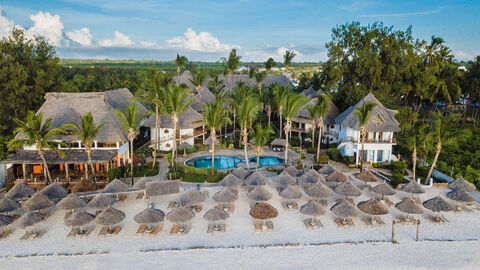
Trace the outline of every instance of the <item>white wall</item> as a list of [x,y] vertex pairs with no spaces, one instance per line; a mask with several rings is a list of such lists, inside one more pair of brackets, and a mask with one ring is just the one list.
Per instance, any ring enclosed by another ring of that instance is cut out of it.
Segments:
[[[160,134],[159,132],[160,139],[159,148],[158,150],[164,151],[168,151],[172,150],[173,143],[174,131],[172,128],[160,128]],[[183,137],[190,137],[192,138],[182,140],[182,142],[186,142],[192,145],[194,144],[194,140],[193,136],[194,134],[194,130],[195,129],[192,128],[188,129],[180,129],[180,136]],[[154,127],[151,130],[151,147],[154,148],[155,146],[156,131]]]

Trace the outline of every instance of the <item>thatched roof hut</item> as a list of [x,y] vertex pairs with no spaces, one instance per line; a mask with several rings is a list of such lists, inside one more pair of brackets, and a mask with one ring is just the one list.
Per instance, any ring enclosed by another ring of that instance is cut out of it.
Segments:
[[326,213],[326,209],[320,204],[312,200],[307,203],[301,206],[300,210],[300,214],[301,213],[305,215],[314,216],[324,215]]
[[467,181],[462,177],[460,177],[453,181],[454,182],[449,183],[448,187],[453,190],[460,189],[462,189],[468,191],[472,191],[476,190],[476,188],[474,184]]
[[425,212],[424,211],[421,205],[411,198],[405,198],[405,199],[396,204],[396,208],[403,212],[410,214],[422,214]]
[[293,186],[289,185],[280,192],[279,194],[282,198],[289,199],[298,199],[302,196],[302,192],[297,188]]
[[273,181],[276,186],[284,186],[296,184],[296,179],[293,177],[288,173],[284,171],[275,177]]
[[348,180],[348,177],[339,171],[336,171],[326,177],[326,181],[333,182],[344,182]]
[[120,222],[126,217],[125,213],[117,209],[111,207],[107,207],[107,208],[97,215],[94,222],[101,225],[110,226],[114,225]]
[[116,199],[108,195],[104,194],[97,194],[87,205],[87,207],[93,208],[102,209],[109,207],[115,203],[116,201]]
[[129,186],[120,180],[119,179],[115,179],[110,182],[110,183],[106,185],[102,191],[104,193],[114,193],[123,192],[128,190]]
[[456,201],[465,202],[474,202],[475,200],[475,199],[471,194],[466,191],[462,189],[458,189],[449,192],[445,195],[449,198]]
[[230,186],[230,187],[234,186],[238,186],[243,184],[243,181],[232,173],[230,173],[224,177],[219,183],[222,186]]
[[370,189],[374,192],[383,196],[388,196],[392,195],[396,193],[396,191],[390,187],[391,186],[383,182]]
[[229,188],[225,188],[213,195],[212,199],[217,202],[221,202],[225,203],[228,202],[232,202],[238,199],[238,193],[234,192]]
[[401,189],[406,192],[414,194],[418,194],[425,193],[425,191],[423,187],[415,181],[410,181],[408,184],[404,185]]
[[335,192],[341,195],[346,196],[352,196],[357,197],[361,195],[362,194],[361,190],[354,185],[351,181],[347,181],[340,184],[336,187],[334,189]]
[[371,171],[369,170],[365,171],[364,171],[356,175],[356,178],[364,182],[376,182],[382,179],[380,179],[380,178]]
[[20,217],[16,223],[20,228],[25,228],[33,225],[42,221],[46,215],[39,212],[27,212]]
[[20,208],[20,204],[17,202],[13,200],[8,198],[5,198],[0,201],[0,213],[7,213],[12,212]]
[[251,174],[251,175],[246,178],[245,183],[248,186],[257,186],[264,185],[268,184],[268,180],[265,177],[262,172],[258,171]]
[[245,177],[249,174],[249,171],[243,168],[237,167],[239,168],[234,169],[231,173],[232,174],[238,178],[242,180],[246,178]]
[[159,209],[154,208],[152,204],[150,207],[148,207],[136,215],[134,218],[135,221],[140,224],[154,224],[159,223],[163,221],[165,217],[165,213]]
[[361,211],[367,214],[374,215],[384,215],[389,213],[389,212],[386,205],[381,202],[377,199],[371,199],[369,200],[360,202],[357,206]]
[[23,183],[19,182],[16,184],[6,193],[5,198],[8,198],[13,200],[20,201],[26,200],[34,194],[35,194],[35,190],[31,187]]
[[182,142],[177,148],[179,150],[184,150],[194,148],[192,147],[194,146],[189,143],[185,141],[186,142]]
[[94,215],[85,211],[76,211],[64,220],[64,223],[66,226],[77,227],[83,226],[89,223],[95,219]]
[[331,211],[341,218],[354,217],[358,216],[360,214],[360,210],[353,204],[347,201],[341,201],[332,206]]
[[179,193],[180,191],[179,185],[179,181],[156,181],[152,182],[146,183],[145,188],[145,195],[148,196],[159,196],[163,195]]
[[29,199],[22,204],[22,208],[28,211],[35,211],[45,209],[50,207],[55,206],[55,202],[46,196],[41,193],[36,193]]
[[291,165],[287,167],[284,169],[284,173],[285,172],[289,174],[293,177],[297,177],[301,175],[301,171],[300,171],[293,166]]
[[57,207],[61,209],[68,210],[76,209],[84,207],[87,204],[84,199],[83,199],[72,193],[73,194],[69,194],[68,196],[61,200],[57,203]]
[[72,187],[72,192],[84,192],[95,191],[96,189],[96,185],[91,181],[87,179],[82,178],[81,180]]
[[318,181],[324,182],[326,181],[324,177],[316,171],[312,169],[311,169],[300,177],[299,177],[298,181],[298,185],[301,186],[309,186],[314,184]]
[[205,220],[212,221],[219,221],[224,220],[230,217],[230,216],[223,208],[219,207],[214,207],[206,212],[203,217],[204,217]]
[[454,207],[449,203],[445,200],[439,196],[437,196],[435,197],[430,199],[423,202],[423,206],[428,209],[434,212],[449,211],[453,211],[454,209]]
[[333,191],[328,187],[322,183],[321,182],[317,182],[316,184],[311,186],[306,189],[306,194],[312,197],[319,197],[317,198],[325,197],[329,197],[333,195]]
[[267,201],[271,199],[272,198],[272,194],[266,190],[266,189],[261,186],[257,186],[246,195],[251,199],[255,201]]
[[152,181],[150,180],[152,179],[145,177],[143,177],[137,181],[133,186],[134,189],[139,190],[144,190],[146,188],[146,184]]
[[0,227],[6,226],[12,223],[13,220],[11,216],[7,216],[7,215],[0,214]]
[[58,183],[56,182],[54,182],[43,188],[40,192],[48,197],[53,200],[60,199],[61,199],[67,196],[68,193],[66,189]]
[[284,139],[277,139],[279,138],[275,139],[269,144],[272,146],[285,146],[286,144],[286,140]]
[[265,202],[258,202],[250,209],[249,213],[253,218],[258,219],[270,219],[274,218],[278,216],[278,212],[276,208],[275,208],[271,205]]
[[193,211],[187,208],[183,207],[177,207],[179,208],[175,208],[166,215],[168,216],[166,216],[169,221],[176,223],[181,222],[185,222],[193,218],[195,215]]
[[322,168],[318,169],[318,171],[317,172],[324,175],[329,175],[337,171],[337,169],[333,166],[329,164],[324,164]]
[[205,194],[196,189],[191,189],[193,190],[190,190],[181,195],[179,200],[182,205],[187,206],[199,204],[205,201],[207,197]]

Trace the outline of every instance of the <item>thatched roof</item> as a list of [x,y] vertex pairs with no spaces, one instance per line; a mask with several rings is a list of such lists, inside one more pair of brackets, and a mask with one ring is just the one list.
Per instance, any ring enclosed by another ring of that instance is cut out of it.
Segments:
[[89,223],[95,219],[94,215],[85,211],[76,211],[64,220],[64,225],[74,227],[83,226]]
[[341,201],[332,206],[331,211],[337,215],[338,216],[344,218],[351,217],[355,217],[359,215],[360,214],[360,210],[353,204],[347,201]]
[[[66,154],[62,158],[57,152],[50,150],[45,150],[45,159],[48,164],[80,163],[84,163],[88,162],[88,157],[84,149],[66,149],[62,151]],[[39,164],[43,163],[43,162],[37,150],[17,150],[16,152],[8,157],[6,162],[21,164],[19,163],[34,164]],[[109,161],[114,158],[118,151],[117,149],[92,149],[91,154],[92,162],[97,163],[104,163]]]
[[68,196],[61,200],[57,203],[57,207],[61,209],[68,210],[77,209],[86,206],[86,204],[85,200],[81,198],[74,194],[69,194]]
[[311,85],[309,88],[303,90],[300,94],[304,95],[311,99],[312,99],[316,98],[318,94],[317,93],[313,88]]
[[192,147],[194,146],[189,143],[185,141],[186,142],[182,142],[177,148],[178,150],[182,150],[194,148]]
[[322,168],[318,169],[318,171],[317,172],[321,174],[328,175],[329,175],[337,171],[337,169],[333,166],[329,164],[324,164]]
[[213,195],[212,199],[217,202],[232,202],[238,199],[238,193],[234,192],[229,188],[225,188]]
[[371,171],[367,170],[369,171],[364,171],[356,175],[356,178],[364,182],[375,182],[380,180],[380,178]]
[[151,179],[149,178],[143,177],[137,181],[133,186],[134,189],[140,190],[144,190],[147,183],[151,182]]
[[111,207],[107,207],[107,208],[97,215],[95,219],[95,223],[108,226],[114,225],[120,222],[126,217],[125,213],[117,209]]
[[155,182],[150,182],[145,185],[145,190],[146,196],[157,196],[171,194],[179,193],[180,192],[179,183],[178,181],[153,181]]
[[355,130],[360,130],[358,123],[359,123],[358,117],[354,113],[355,109],[362,106],[364,102],[373,102],[377,104],[372,110],[370,120],[366,123],[365,128],[370,132],[396,132],[400,131],[399,124],[395,117],[398,111],[394,110],[390,110],[384,107],[375,97],[371,92],[356,104],[352,106],[335,118],[335,123],[345,127],[351,128]]
[[288,199],[298,199],[302,196],[302,192],[297,188],[293,186],[289,185],[278,194],[283,198]]
[[0,227],[6,226],[12,223],[13,220],[11,216],[7,216],[7,215],[0,214]]
[[22,204],[22,208],[28,211],[35,211],[45,209],[51,207],[55,205],[55,202],[46,196],[41,193],[36,193],[29,199]]
[[249,174],[249,171],[243,168],[239,168],[241,167],[235,169],[230,173],[236,176],[237,177],[242,180],[246,178],[245,177]]
[[295,167],[291,165],[287,167],[284,170],[284,172],[286,172],[292,176],[292,177],[296,177],[300,176],[302,172],[295,168]]
[[[105,91],[102,93],[106,93],[107,101],[112,108],[115,109],[125,110],[128,105],[130,105],[130,104],[134,97],[130,90],[126,88],[122,88],[118,89],[114,89]],[[134,102],[138,107],[138,111],[139,115],[143,115],[147,112],[147,108],[140,102],[138,101],[134,101]]]
[[194,205],[204,202],[206,200],[207,196],[203,193],[196,189],[192,189],[181,195],[179,200],[181,204],[185,206]]
[[154,224],[159,223],[163,221],[165,217],[165,213],[159,209],[154,208],[153,205],[150,207],[148,207],[136,215],[135,215],[134,219],[137,223],[142,224]]
[[408,197],[396,204],[396,208],[403,212],[410,214],[422,214],[425,212],[424,211],[421,205],[411,198],[408,198]]
[[410,181],[408,184],[404,185],[401,189],[406,192],[411,193],[418,194],[425,193],[425,191],[423,187],[415,181]]
[[128,190],[129,186],[122,181],[118,179],[115,179],[110,182],[110,183],[106,185],[102,191],[102,192],[107,193],[114,193],[123,192]]
[[284,171],[275,177],[273,181],[276,186],[285,186],[289,185],[296,184],[296,179],[293,177],[288,173]]
[[423,206],[428,209],[435,212],[446,211],[453,211],[454,209],[454,207],[449,203],[445,200],[439,196],[437,196],[435,197],[424,202],[423,201]]
[[279,146],[285,146],[286,144],[286,140],[284,139],[277,139],[279,138],[275,139],[269,144],[272,146],[276,145]]
[[104,194],[97,194],[87,205],[87,207],[96,208],[101,209],[106,208],[112,205],[116,202],[116,199],[108,195]]
[[265,177],[261,171],[258,171],[251,174],[251,175],[246,178],[245,183],[248,186],[255,186],[264,185],[268,184],[268,180]]
[[[303,107],[299,112],[298,116],[293,118],[293,121],[298,122],[309,124],[313,123],[312,122],[312,118],[310,112],[308,111],[308,107],[317,105],[318,99],[316,96],[312,99],[305,105]],[[334,125],[336,117],[340,114],[340,111],[336,105],[331,101],[329,101],[328,104],[327,111],[323,119],[325,125]]]
[[91,181],[87,179],[82,178],[81,180],[72,187],[72,192],[82,192],[95,191],[96,189],[96,185]]
[[333,191],[328,187],[322,183],[321,182],[317,182],[316,184],[309,187],[306,190],[307,195],[311,196],[312,197],[329,197],[333,195]]
[[193,218],[195,215],[193,211],[187,208],[183,207],[177,207],[179,208],[175,208],[166,215],[168,216],[166,216],[169,221],[177,223],[178,222],[185,222]]
[[[211,145],[212,143],[212,138],[210,134],[203,142],[204,145]],[[216,135],[215,139],[215,143],[218,144],[220,141]]]
[[214,207],[206,212],[203,217],[204,217],[205,220],[212,221],[217,221],[224,220],[230,217],[230,215],[221,207]]
[[372,191],[381,195],[388,195],[386,196],[392,195],[396,193],[396,191],[390,187],[391,186],[387,184],[383,182],[370,189],[372,190]]
[[369,200],[360,202],[357,206],[361,211],[367,214],[374,215],[384,215],[389,213],[387,206],[378,200],[376,199],[371,199]]
[[0,201],[0,213],[6,213],[14,211],[20,208],[20,204],[17,202],[13,200],[8,198],[5,198]]
[[462,177],[460,177],[453,181],[454,182],[449,183],[448,187],[453,190],[460,189],[462,189],[468,191],[472,191],[476,190],[476,188],[474,184],[467,181]]
[[445,195],[449,198],[456,201],[467,202],[474,202],[475,200],[475,199],[471,194],[466,191],[462,189],[458,189],[449,192]]
[[26,200],[35,193],[35,190],[31,187],[23,183],[19,182],[18,183],[14,185],[12,189],[10,189],[10,191],[6,193],[5,198],[8,198],[14,200]]
[[361,195],[362,194],[361,190],[354,185],[351,181],[347,181],[340,184],[336,187],[334,189],[335,192],[341,195],[346,196],[353,196],[357,197]]
[[46,215],[39,212],[27,212],[21,216],[16,223],[20,228],[25,228],[33,225],[42,221]]
[[265,202],[258,202],[250,209],[249,213],[253,218],[260,219],[270,219],[274,218],[278,216],[278,211],[271,205]]
[[40,192],[41,193],[45,195],[51,199],[61,199],[67,196],[68,193],[66,189],[58,183],[56,182],[54,182],[43,188]]
[[326,180],[332,182],[344,182],[348,180],[348,177],[339,171],[336,171],[326,177]]
[[243,181],[236,176],[232,173],[230,173],[222,179],[219,183],[222,186],[238,186],[243,184]]
[[[177,128],[180,129],[187,129],[201,127],[203,124],[203,115],[198,112],[193,108],[189,107],[178,119]],[[173,123],[171,117],[167,115],[162,114],[160,118],[160,128],[173,129]],[[155,115],[153,114],[145,121],[144,126],[149,127],[154,130],[155,126]]]
[[326,209],[323,206],[316,202],[311,200],[307,203],[301,206],[300,211],[299,209],[300,213],[301,213],[305,215],[314,216],[324,215],[326,213]]
[[325,182],[326,181],[324,177],[316,171],[312,169],[311,169],[300,177],[298,179],[298,185],[301,186],[309,186],[314,184],[319,181],[321,182]]
[[272,194],[265,189],[265,188],[261,186],[257,186],[247,194],[248,197],[253,200],[258,201],[267,201],[271,199],[272,198]]

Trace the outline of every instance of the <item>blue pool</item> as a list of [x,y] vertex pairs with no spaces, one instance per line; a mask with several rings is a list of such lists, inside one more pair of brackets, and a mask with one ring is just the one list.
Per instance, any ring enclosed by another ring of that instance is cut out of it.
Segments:
[[[214,163],[214,167],[218,169],[229,169],[237,167],[237,164],[245,161],[245,160],[235,156],[215,156]],[[191,166],[198,168],[211,168],[212,161],[211,156],[202,156],[200,157],[194,158],[186,161],[185,164]],[[284,163],[284,159],[271,156],[260,156],[259,166],[275,166]],[[256,163],[256,157],[249,158],[249,162]]]

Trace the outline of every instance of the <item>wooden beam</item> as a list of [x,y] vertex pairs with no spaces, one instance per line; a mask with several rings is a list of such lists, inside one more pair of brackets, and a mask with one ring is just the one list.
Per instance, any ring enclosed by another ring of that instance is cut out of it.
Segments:
[[26,165],[25,163],[22,163],[22,168],[24,181],[25,183],[27,182],[27,178]]

